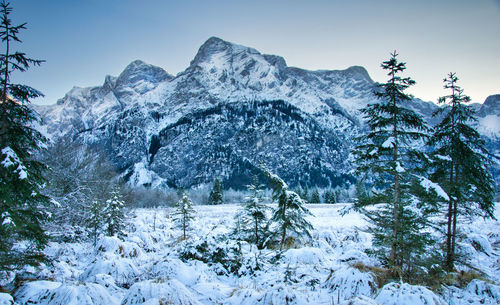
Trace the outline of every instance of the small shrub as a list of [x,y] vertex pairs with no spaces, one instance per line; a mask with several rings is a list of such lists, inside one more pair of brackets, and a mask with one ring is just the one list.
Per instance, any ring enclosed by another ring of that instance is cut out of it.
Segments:
[[231,273],[236,274],[242,265],[241,259],[242,255],[240,248],[237,243],[226,239],[223,236],[218,238],[209,238],[193,242],[187,243],[179,253],[179,258],[185,262],[191,260],[199,260],[211,266],[218,265],[216,266],[221,267],[224,269],[217,268],[218,273]]

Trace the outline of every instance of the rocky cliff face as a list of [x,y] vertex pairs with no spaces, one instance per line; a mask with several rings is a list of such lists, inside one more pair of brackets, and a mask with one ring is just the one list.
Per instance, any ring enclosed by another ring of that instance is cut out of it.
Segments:
[[[293,185],[298,183],[321,186],[336,185],[352,180],[349,153],[353,137],[359,133],[361,117],[358,110],[375,99],[372,93],[374,84],[365,69],[357,66],[335,71],[309,71],[287,66],[283,57],[261,54],[256,50],[212,37],[203,44],[188,68],[174,77],[160,68],[135,60],[117,77],[107,76],[103,85],[91,88],[74,88],[54,105],[38,108],[47,126],[47,131],[52,138],[76,141],[95,146],[104,151],[124,176],[133,184],[181,186],[189,186],[211,182],[217,177],[223,178],[226,187],[240,187],[248,183],[248,179],[260,162],[265,163]],[[430,115],[437,106],[417,99],[411,104],[414,109],[431,120]],[[499,105],[482,105],[486,117]]]

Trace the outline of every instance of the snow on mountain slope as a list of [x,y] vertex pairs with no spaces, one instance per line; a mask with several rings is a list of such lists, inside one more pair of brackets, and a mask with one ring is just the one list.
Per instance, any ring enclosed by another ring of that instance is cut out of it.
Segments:
[[479,117],[478,124],[478,131],[482,134],[494,139],[500,139],[500,94],[489,96],[481,106],[477,113]]
[[[124,177],[132,177],[137,182],[144,182],[148,185],[188,186],[212,182],[214,175],[220,176],[226,183],[235,179],[244,182],[243,175],[251,172],[261,160],[294,184],[298,183],[323,186],[333,186],[350,181],[348,157],[353,138],[359,134],[362,118],[359,112],[366,104],[376,100],[372,92],[375,85],[364,68],[356,66],[344,70],[310,71],[287,66],[285,60],[280,56],[262,54],[255,49],[231,43],[213,36],[203,44],[187,69],[174,77],[160,68],[138,61],[133,62],[117,77],[106,76],[103,86],[88,88],[74,88],[54,105],[37,107],[46,125],[44,129],[53,140],[66,139],[92,145],[106,154]],[[431,123],[435,122],[431,115],[437,105],[416,99],[409,106],[421,114]],[[482,130],[489,135],[496,133],[494,118],[485,115],[481,122]],[[263,141],[243,139],[248,130],[248,123],[257,126],[252,136]],[[335,163],[323,151],[333,152]],[[311,173],[312,177],[300,178],[303,172]],[[493,105],[484,112],[490,114],[497,106]],[[205,143],[206,137],[214,139],[210,144]],[[252,114],[260,117],[248,120]],[[151,177],[148,181],[136,177]],[[272,141],[278,136],[281,141]],[[332,141],[326,135],[338,140]],[[342,162],[335,156],[342,156]],[[257,109],[255,103],[261,104]],[[284,158],[284,163],[278,164]]]

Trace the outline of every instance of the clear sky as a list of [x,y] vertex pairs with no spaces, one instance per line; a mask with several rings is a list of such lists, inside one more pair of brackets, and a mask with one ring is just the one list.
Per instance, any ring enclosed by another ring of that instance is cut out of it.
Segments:
[[28,22],[28,29],[21,33],[22,44],[16,47],[32,57],[46,60],[42,67],[34,68],[28,72],[16,75],[17,81],[30,85],[45,93],[46,97],[32,102],[53,104],[74,86],[84,87],[102,85],[105,75],[118,75],[132,60],[139,59],[158,66],[175,75],[186,68],[203,42],[212,36],[243,45],[253,47],[263,53],[283,56],[288,65],[308,69],[344,69],[353,65],[363,65],[375,81],[385,81],[386,77],[379,64],[388,58],[390,52],[396,49],[400,55],[400,60],[407,62],[407,75],[418,81],[411,91],[414,95],[428,101],[436,101],[438,96],[446,94],[442,87],[442,80],[448,72],[456,72],[465,91],[476,102],[483,102],[488,95],[500,93],[500,0],[275,0],[176,0],[11,0],[13,23]]

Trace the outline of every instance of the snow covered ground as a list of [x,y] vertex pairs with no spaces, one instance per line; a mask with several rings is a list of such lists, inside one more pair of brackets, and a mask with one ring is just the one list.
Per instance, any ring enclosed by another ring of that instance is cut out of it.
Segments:
[[[166,304],[271,304],[275,305],[284,304],[355,304],[359,305],[390,304],[500,304],[500,283],[500,227],[498,221],[478,219],[465,225],[466,239],[459,241],[472,255],[472,266],[485,272],[490,281],[474,280],[463,289],[451,287],[436,293],[425,287],[392,282],[380,288],[375,275],[358,266],[378,266],[377,260],[368,256],[364,251],[371,246],[371,236],[360,229],[366,224],[361,215],[355,212],[341,215],[347,204],[325,205],[307,205],[314,216],[309,219],[314,226],[313,239],[297,248],[289,249],[277,257],[277,251],[266,250],[260,251],[248,244],[239,244],[233,240],[222,240],[220,236],[230,233],[234,225],[234,215],[240,207],[236,205],[208,206],[196,206],[196,219],[186,241],[181,240],[182,233],[170,220],[171,209],[133,209],[125,237],[121,240],[115,237],[100,237],[96,248],[90,243],[50,243],[45,252],[52,260],[53,266],[45,266],[40,269],[27,269],[37,280],[24,282],[13,294],[16,304],[86,304],[90,305],[139,304],[155,305]],[[0,293],[0,305],[13,303],[10,295]],[[496,217],[500,218],[497,207]]]

